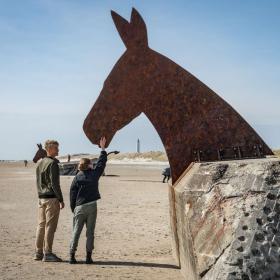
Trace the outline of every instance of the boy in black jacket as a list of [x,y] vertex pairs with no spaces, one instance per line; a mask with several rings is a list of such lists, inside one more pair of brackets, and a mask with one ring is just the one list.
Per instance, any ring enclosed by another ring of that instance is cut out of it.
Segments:
[[70,246],[70,264],[74,264],[77,263],[75,257],[75,252],[77,248],[80,235],[85,223],[87,228],[86,235],[87,239],[86,244],[87,255],[86,256],[86,263],[89,264],[93,263],[92,258],[92,251],[94,248],[94,235],[97,213],[97,201],[100,197],[98,186],[99,177],[103,174],[106,164],[107,158],[107,154],[105,150],[106,139],[103,136],[100,141],[100,146],[102,149],[99,159],[94,169],[92,168],[90,159],[84,158],[80,159],[79,168],[80,172],[74,177],[70,190],[70,203],[71,209],[74,214],[73,223],[73,231],[72,240]]

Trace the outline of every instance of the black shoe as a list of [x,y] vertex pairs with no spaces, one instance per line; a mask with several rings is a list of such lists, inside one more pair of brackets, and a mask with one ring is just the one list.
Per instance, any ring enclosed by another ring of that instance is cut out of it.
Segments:
[[70,253],[70,258],[69,263],[72,264],[76,264],[77,262],[75,258],[75,253]]
[[44,255],[43,261],[46,262],[62,262],[62,259],[58,257],[53,253],[48,253]]
[[39,253],[37,252],[34,257],[34,260],[39,261],[41,261],[42,260],[44,256],[43,253]]
[[87,252],[86,259],[86,264],[93,264],[92,256],[92,252]]

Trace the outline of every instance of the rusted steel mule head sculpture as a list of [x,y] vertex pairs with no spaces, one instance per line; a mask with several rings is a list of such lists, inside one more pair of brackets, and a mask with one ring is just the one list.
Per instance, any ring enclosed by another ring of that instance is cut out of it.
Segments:
[[127,49],[111,71],[97,100],[85,120],[83,128],[85,133],[92,143],[97,144],[101,136],[106,135],[108,145],[116,132],[126,125],[141,113],[145,113],[156,129],[165,147],[171,167],[173,184],[177,180],[191,162],[195,160],[218,160],[230,158],[258,157],[272,154],[271,150],[241,116],[228,104],[214,92],[190,73],[169,59],[149,48],[148,43],[146,26],[142,18],[137,11],[133,8],[130,22],[112,11],[112,17],[122,40]]
[[37,144],[38,149],[34,157],[33,158],[33,162],[36,163],[41,159],[46,157],[47,155],[47,153],[45,149],[44,150],[41,143],[39,144]]
[[134,8],[131,15],[131,23],[130,23],[112,11],[112,16],[118,31],[127,49],[117,63],[104,83],[104,86],[97,101],[84,122],[84,131],[91,141],[96,145],[99,141],[100,135],[105,134],[108,146],[116,131],[122,128],[141,113],[145,104],[143,101],[143,96],[145,93],[144,85],[141,80],[145,67],[145,63],[149,60],[143,58],[149,53],[146,27],[144,21]]

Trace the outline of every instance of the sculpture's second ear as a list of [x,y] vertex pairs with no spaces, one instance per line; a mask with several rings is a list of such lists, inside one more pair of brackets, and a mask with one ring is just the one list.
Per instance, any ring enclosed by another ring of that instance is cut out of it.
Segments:
[[136,9],[133,8],[131,14],[131,18],[130,23],[125,19],[112,10],[111,13],[113,20],[121,38],[125,45],[127,49],[134,48],[139,48],[148,47],[147,29],[144,21],[140,14],[138,13]]

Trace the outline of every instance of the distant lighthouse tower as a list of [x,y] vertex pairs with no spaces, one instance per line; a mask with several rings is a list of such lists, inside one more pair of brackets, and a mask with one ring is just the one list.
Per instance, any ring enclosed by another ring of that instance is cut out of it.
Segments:
[[137,139],[137,153],[140,153],[140,141],[141,140]]

